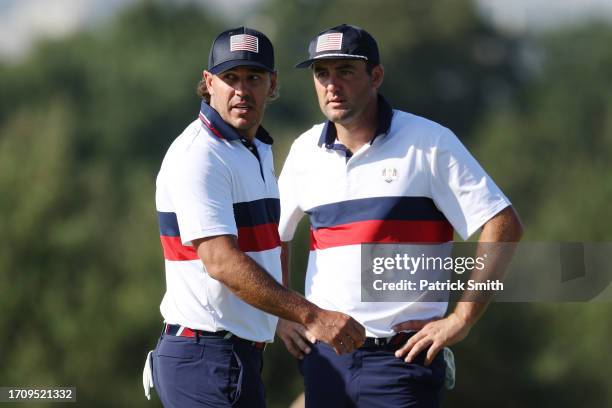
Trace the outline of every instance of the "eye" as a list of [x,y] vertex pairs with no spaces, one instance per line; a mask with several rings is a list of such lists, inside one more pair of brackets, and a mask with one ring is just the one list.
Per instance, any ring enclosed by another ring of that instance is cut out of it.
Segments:
[[222,77],[224,81],[235,81],[236,79],[236,75],[234,73],[228,72],[230,73],[225,73]]
[[325,78],[327,75],[327,71],[326,71],[320,70],[322,71],[315,71],[314,76],[315,74],[315,78],[321,79],[319,78]]

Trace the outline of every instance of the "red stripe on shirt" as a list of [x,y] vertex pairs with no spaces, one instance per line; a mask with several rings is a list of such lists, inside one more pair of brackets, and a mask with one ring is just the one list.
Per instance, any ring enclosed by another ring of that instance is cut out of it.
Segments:
[[194,247],[188,246],[183,245],[180,236],[165,236],[161,235],[160,238],[164,254],[164,258],[167,260],[174,261],[196,260],[199,259],[196,251]]
[[453,229],[449,222],[444,220],[426,221],[368,220],[312,230],[310,249],[325,249],[333,247],[366,243],[441,243],[451,241],[453,237]]
[[280,246],[280,239],[278,231],[278,225],[275,223],[268,223],[250,227],[242,227],[238,228],[238,245],[241,251],[246,252],[257,252],[272,249]]
[[200,112],[199,117],[206,127],[210,130],[218,137],[222,139],[225,139],[217,129],[213,127],[209,120],[201,113]]
[[[241,251],[246,252],[256,252],[268,250],[280,246],[280,239],[278,231],[278,226],[275,222],[251,227],[242,227],[238,229],[238,236],[237,243]],[[199,260],[195,247],[183,245],[180,236],[173,237],[171,236],[160,236],[162,246],[165,259],[172,261]]]

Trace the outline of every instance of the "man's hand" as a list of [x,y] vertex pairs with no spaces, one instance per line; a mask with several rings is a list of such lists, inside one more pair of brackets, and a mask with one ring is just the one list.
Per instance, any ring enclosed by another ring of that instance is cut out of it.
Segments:
[[360,347],[365,341],[365,328],[351,317],[343,313],[319,309],[314,318],[306,324],[307,331],[317,339],[328,344],[335,350],[337,354],[348,353]]
[[424,365],[430,365],[437,353],[445,347],[456,343],[464,339],[469,333],[471,326],[464,320],[455,313],[450,313],[446,318],[431,320],[414,320],[401,323],[393,327],[394,331],[399,332],[409,330],[419,330],[409,339],[404,346],[395,352],[395,356],[399,358],[403,358],[407,363],[411,363],[421,352],[428,348]]
[[310,353],[311,349],[309,343],[313,343],[318,339],[308,332],[304,326],[298,323],[280,318],[277,326],[276,333],[284,343],[288,351],[295,357],[299,359],[303,359],[304,355]]
[[[491,298],[484,298],[477,302],[472,301],[469,293],[464,293],[452,313],[443,319],[410,321],[397,324],[393,329],[397,332],[408,330],[419,330],[416,334],[411,337],[403,347],[396,351],[395,355],[399,358],[404,358],[406,362],[412,362],[418,354],[428,348],[424,365],[429,365],[443,347],[454,344],[464,339],[486,308]],[[523,231],[522,225],[516,213],[512,207],[508,206],[490,219],[484,224],[477,249],[477,256],[488,256],[484,269],[478,272],[473,271],[471,277],[479,281],[484,281],[493,277],[503,278],[507,266],[510,262],[517,242],[520,241]],[[514,245],[494,245],[501,242],[508,243],[514,243]]]

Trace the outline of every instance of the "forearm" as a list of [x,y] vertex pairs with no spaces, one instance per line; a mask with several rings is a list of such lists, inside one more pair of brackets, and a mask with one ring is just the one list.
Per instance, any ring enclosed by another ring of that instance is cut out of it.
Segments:
[[[403,322],[393,327],[396,332],[407,330],[417,330],[416,334],[409,339],[406,344],[395,352],[396,357],[403,358],[407,362],[412,362],[422,352],[427,349],[425,364],[429,365],[437,354],[442,348],[456,343],[464,339],[486,309],[490,301],[491,293],[468,291],[463,293],[460,300],[451,314],[443,319],[438,319]],[[511,259],[516,245],[522,235],[522,226],[512,207],[508,207],[489,220],[484,226],[477,247],[476,256],[485,260],[483,270],[475,269],[470,278],[476,281],[485,281],[494,277],[503,277],[505,270]]]
[[198,254],[202,261],[208,274],[213,278],[221,282],[237,296],[247,303],[257,308],[280,317],[306,325],[311,323],[317,316],[321,309],[309,302],[305,298],[281,285],[265,270],[236,246],[235,238],[231,236],[219,236],[194,241]]
[[318,309],[315,305],[307,301],[304,297],[280,284],[250,258],[243,253],[239,253],[234,258],[233,262],[229,262],[221,273],[219,280],[224,284],[237,296],[247,303],[257,308],[285,319],[297,322],[305,325],[313,320]]
[[337,353],[351,351],[362,344],[365,339],[365,328],[349,316],[339,312],[321,309],[298,294],[280,284],[267,272],[252,259],[239,249],[236,242],[236,237],[231,235],[222,235],[213,237],[198,239],[192,242],[209,276],[219,281],[242,300],[254,307],[287,320],[299,323],[309,331],[309,339],[317,339],[325,342],[333,347]]
[[[476,254],[476,258],[485,260],[484,267],[480,270],[474,269],[470,277],[474,282],[486,282],[490,280],[503,280],[508,266],[513,256],[518,242],[522,236],[522,226],[515,211],[512,207],[508,207],[486,223],[479,238]],[[486,309],[493,295],[491,292],[479,291],[465,291],[457,304],[453,313],[463,320],[467,325],[472,326],[482,315]]]

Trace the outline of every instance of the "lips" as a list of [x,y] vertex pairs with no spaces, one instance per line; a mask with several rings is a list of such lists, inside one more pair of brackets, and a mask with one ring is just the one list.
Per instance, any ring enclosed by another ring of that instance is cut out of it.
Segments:
[[343,103],[347,101],[339,95],[333,95],[332,97],[327,99],[327,103]]
[[231,109],[232,110],[238,114],[243,115],[247,114],[253,110],[253,107],[249,104],[241,104],[243,103],[232,106]]
[[346,104],[346,100],[341,99],[338,99],[334,100],[328,100],[327,104],[331,106],[332,107],[341,107],[345,105]]

